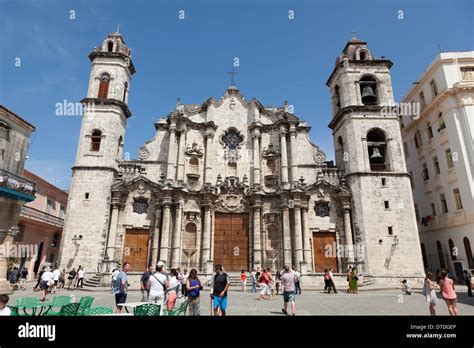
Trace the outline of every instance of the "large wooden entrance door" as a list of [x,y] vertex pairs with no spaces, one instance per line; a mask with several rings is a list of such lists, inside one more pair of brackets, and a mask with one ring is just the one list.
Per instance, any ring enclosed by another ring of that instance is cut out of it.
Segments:
[[248,227],[249,219],[247,214],[221,213],[215,213],[215,225],[214,248],[214,264],[221,264],[226,271],[240,271],[244,269],[248,270],[249,244],[249,236]]
[[336,234],[332,232],[313,232],[313,246],[314,266],[315,272],[324,272],[325,269],[333,268],[336,272],[337,267],[336,238]]
[[123,255],[122,262],[130,262],[132,270],[137,272],[141,271],[145,271],[148,261],[148,251],[149,229],[127,229],[126,231]]

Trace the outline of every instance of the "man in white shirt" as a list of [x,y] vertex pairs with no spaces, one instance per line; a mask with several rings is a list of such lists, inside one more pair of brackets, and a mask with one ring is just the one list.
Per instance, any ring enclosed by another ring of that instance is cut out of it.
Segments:
[[189,275],[187,269],[188,268],[184,268],[183,273],[182,273],[180,281],[181,281],[181,289],[182,295],[186,297],[187,296],[186,285],[187,280]]
[[52,279],[53,277],[54,284],[52,288],[52,293],[56,293],[56,291],[59,281],[60,274],[60,270],[56,268],[53,272],[52,275]]
[[51,271],[51,267],[48,266],[45,270],[41,277],[41,281],[42,297],[41,301],[45,301],[48,291],[54,284],[53,278],[53,274]]
[[84,272],[84,268],[83,270],[82,266],[79,266],[78,273],[77,272],[78,280],[76,286],[78,288],[83,288]]
[[159,263],[156,267],[156,272],[151,274],[148,280],[146,287],[149,291],[149,302],[157,303],[161,305],[161,312],[164,306],[164,296],[165,290],[169,288],[169,284],[168,281],[167,276],[163,274],[164,270],[164,265]]

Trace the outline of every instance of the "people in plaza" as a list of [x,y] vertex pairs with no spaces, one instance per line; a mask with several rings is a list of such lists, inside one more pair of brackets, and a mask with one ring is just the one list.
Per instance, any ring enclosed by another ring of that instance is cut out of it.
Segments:
[[115,283],[120,272],[119,268],[116,268],[112,270],[111,275],[111,288],[112,294],[114,291]]
[[14,267],[9,276],[9,278],[11,290],[15,290],[18,288],[19,272],[18,268],[16,267]]
[[152,267],[150,266],[148,266],[144,273],[142,275],[140,281],[140,285],[142,297],[141,301],[144,302],[148,301],[149,293],[147,287],[148,280],[152,271]]
[[54,284],[53,278],[53,274],[51,271],[51,267],[47,266],[41,277],[41,284],[42,296],[41,301],[45,301],[50,289]]
[[181,295],[185,297],[187,296],[187,279],[189,276],[189,274],[187,268],[184,268],[182,274],[180,281],[181,283]]
[[244,292],[246,292],[246,289],[247,277],[246,273],[244,269],[243,268],[241,272],[240,279],[243,293]]
[[259,266],[258,268],[257,266],[256,273],[257,287],[260,287],[260,283],[261,273],[262,273]]
[[166,303],[168,311],[171,310],[174,306],[176,302],[177,295],[180,283],[179,282],[178,275],[178,271],[175,269],[171,269],[170,271],[169,286],[167,293],[167,303]]
[[465,283],[467,287],[468,295],[470,297],[472,297],[472,287],[471,278],[472,278],[470,273],[466,270],[464,270],[463,273],[463,278]]
[[438,268],[436,271],[436,281],[438,284],[439,285],[442,278],[441,273],[441,272]]
[[346,274],[346,278],[348,285],[347,292],[349,293],[353,292],[351,290],[350,284],[352,272],[352,266],[349,266]]
[[51,293],[56,293],[56,291],[58,288],[59,284],[60,270],[57,268],[55,268],[52,274],[53,282],[54,282],[51,291]]
[[155,269],[156,271],[150,275],[147,284],[147,288],[149,291],[149,302],[156,303],[162,306],[163,310],[164,302],[164,296],[165,292],[169,287],[168,277],[164,273],[164,265],[159,263],[158,263]]
[[120,314],[122,310],[122,306],[119,305],[126,303],[127,296],[129,283],[128,284],[127,274],[131,268],[130,262],[125,262],[122,269],[119,274],[116,281],[114,290],[116,306],[115,313]]
[[261,291],[259,300],[263,300],[268,296],[269,299],[270,297],[270,289],[269,285],[270,281],[267,273],[267,269],[264,268],[260,277],[259,282],[261,286]]
[[301,274],[293,265],[292,269],[294,273],[296,278],[295,289],[295,294],[301,294]]
[[60,273],[59,280],[59,286],[58,284],[59,289],[60,289],[64,288],[65,284],[66,274],[66,268],[63,268]]
[[426,276],[424,281],[423,294],[425,296],[426,300],[429,304],[429,309],[431,317],[436,315],[437,296],[435,290],[437,286],[433,273],[429,272],[428,272]]
[[288,315],[288,303],[291,302],[292,315],[295,316],[296,314],[295,296],[296,286],[296,275],[290,270],[289,266],[285,266],[283,275],[281,277],[281,281],[283,292],[284,306],[282,310],[284,314]]
[[75,268],[74,268],[69,272],[68,277],[68,285],[67,289],[70,290],[71,285],[73,285],[74,284],[77,273]]
[[326,269],[324,271],[324,291],[325,293],[329,293],[331,292],[330,279],[329,271],[330,270]]
[[280,294],[279,293],[280,286],[281,282],[281,273],[280,271],[276,271],[275,274],[275,285],[276,295]]
[[256,293],[257,291],[257,273],[255,267],[250,274],[251,280],[251,291],[252,293]]
[[9,316],[11,315],[11,311],[9,307],[7,305],[9,301],[9,296],[6,294],[1,294],[0,297],[0,316]]
[[182,288],[181,284],[183,277],[183,273],[180,267],[179,267],[175,270],[177,271],[177,275],[176,277],[178,281],[178,287],[176,288],[176,292],[177,296],[181,296],[181,288]]
[[275,296],[275,282],[271,268],[267,268],[267,274],[269,281],[270,297],[270,299],[273,299]]
[[411,295],[412,291],[411,288],[406,279],[403,279],[401,282],[401,286],[402,290],[405,295]]
[[192,268],[186,280],[186,292],[188,299],[189,316],[200,316],[200,292],[203,288],[199,279],[197,275],[197,270]]
[[457,294],[456,294],[453,280],[448,277],[448,273],[445,269],[441,273],[441,279],[439,284],[443,298],[447,304],[448,310],[451,316],[457,316],[458,312],[456,304]]
[[79,266],[77,273],[77,282],[76,287],[79,288],[83,288],[84,272],[84,270],[82,266]]
[[215,272],[213,283],[213,287],[211,297],[213,299],[214,315],[215,316],[219,315],[219,309],[222,316],[226,316],[227,304],[227,291],[229,287],[230,283],[228,275],[224,271],[223,273],[222,265],[218,264],[215,267]]
[[20,289],[22,290],[26,290],[26,283],[28,275],[28,271],[26,267],[23,267],[21,272],[20,273]]
[[46,268],[46,266],[43,266],[41,270],[38,274],[38,277],[37,282],[33,289],[35,292],[39,286],[41,290],[41,279],[42,275],[44,272]]
[[336,295],[337,291],[334,280],[333,272],[333,268],[330,268],[329,270],[330,282],[330,286],[332,290]]
[[359,279],[356,267],[352,267],[352,269],[350,275],[350,292],[354,294],[358,294],[358,281]]

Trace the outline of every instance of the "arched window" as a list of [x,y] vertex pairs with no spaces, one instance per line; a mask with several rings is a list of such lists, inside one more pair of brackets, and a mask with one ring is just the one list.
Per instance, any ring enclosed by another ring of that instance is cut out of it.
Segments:
[[359,53],[359,56],[360,60],[367,60],[368,56],[367,58],[368,54],[367,56],[367,51],[363,50],[362,49]]
[[190,222],[186,224],[184,233],[183,244],[183,249],[185,253],[190,251],[195,250],[196,246],[197,234],[197,227],[195,223]]
[[102,136],[102,132],[99,130],[94,130],[91,136],[91,144],[90,151],[99,151],[100,149],[100,145]]
[[365,76],[361,78],[359,82],[362,102],[365,105],[377,105],[378,103],[377,90],[377,83],[375,78],[371,76]]
[[199,162],[197,158],[193,157],[189,160],[190,171],[191,173],[196,174],[199,172]]
[[473,258],[472,251],[469,239],[466,237],[464,237],[463,241],[467,259],[469,268],[474,268],[474,262]]
[[123,101],[124,102],[126,102],[126,98],[128,91],[128,82],[125,82],[124,85]]
[[426,253],[425,245],[422,243],[421,242],[421,247],[423,262],[425,270],[427,267],[428,269],[428,261]]
[[455,250],[455,247],[453,241],[450,239],[449,238],[448,242],[450,253],[452,261],[456,261],[457,259],[457,250]]
[[108,53],[109,52],[113,52],[113,43],[112,41],[108,41],[107,46]]
[[103,98],[103,99],[107,98],[110,80],[110,75],[106,73],[104,73],[100,76],[99,89],[98,94],[98,98]]
[[370,169],[372,171],[390,171],[389,164],[387,157],[387,146],[386,139],[385,135],[383,131],[379,129],[372,129],[367,135],[367,141]]
[[269,173],[270,174],[276,174],[276,161],[273,159],[268,159],[266,163]]
[[437,244],[437,248],[439,260],[440,266],[442,268],[446,268],[446,265],[443,253],[442,246],[440,241],[437,241],[436,244]]

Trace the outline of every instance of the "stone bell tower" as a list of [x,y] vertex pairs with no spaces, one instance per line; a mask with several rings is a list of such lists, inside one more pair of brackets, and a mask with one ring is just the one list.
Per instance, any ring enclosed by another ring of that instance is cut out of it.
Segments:
[[410,181],[410,175],[407,171],[403,153],[401,135],[397,115],[391,115],[385,111],[388,106],[393,104],[392,87],[390,73],[392,62],[384,57],[378,58],[374,57],[364,41],[353,38],[345,45],[341,55],[337,58],[335,67],[327,82],[332,98],[333,117],[329,125],[333,132],[337,166],[342,170],[352,194],[352,212],[353,238],[355,246],[355,261],[359,266],[359,270],[372,279],[374,283],[386,284],[399,282],[400,278],[412,278],[418,282],[424,275],[420,244]]
[[[81,265],[99,265],[106,255],[105,250],[111,205],[111,188],[119,163],[122,159],[122,151],[127,120],[131,115],[128,105],[128,97],[131,77],[135,72],[131,57],[131,53],[120,33],[116,32],[107,36],[101,47],[97,47],[88,55],[92,63],[87,96],[81,102],[83,106],[83,118],[79,138],[75,164],[72,169],[73,173],[65,222],[60,260],[61,267],[77,267]],[[96,272],[96,269],[86,269],[85,272]],[[115,255],[107,255],[110,259]]]

